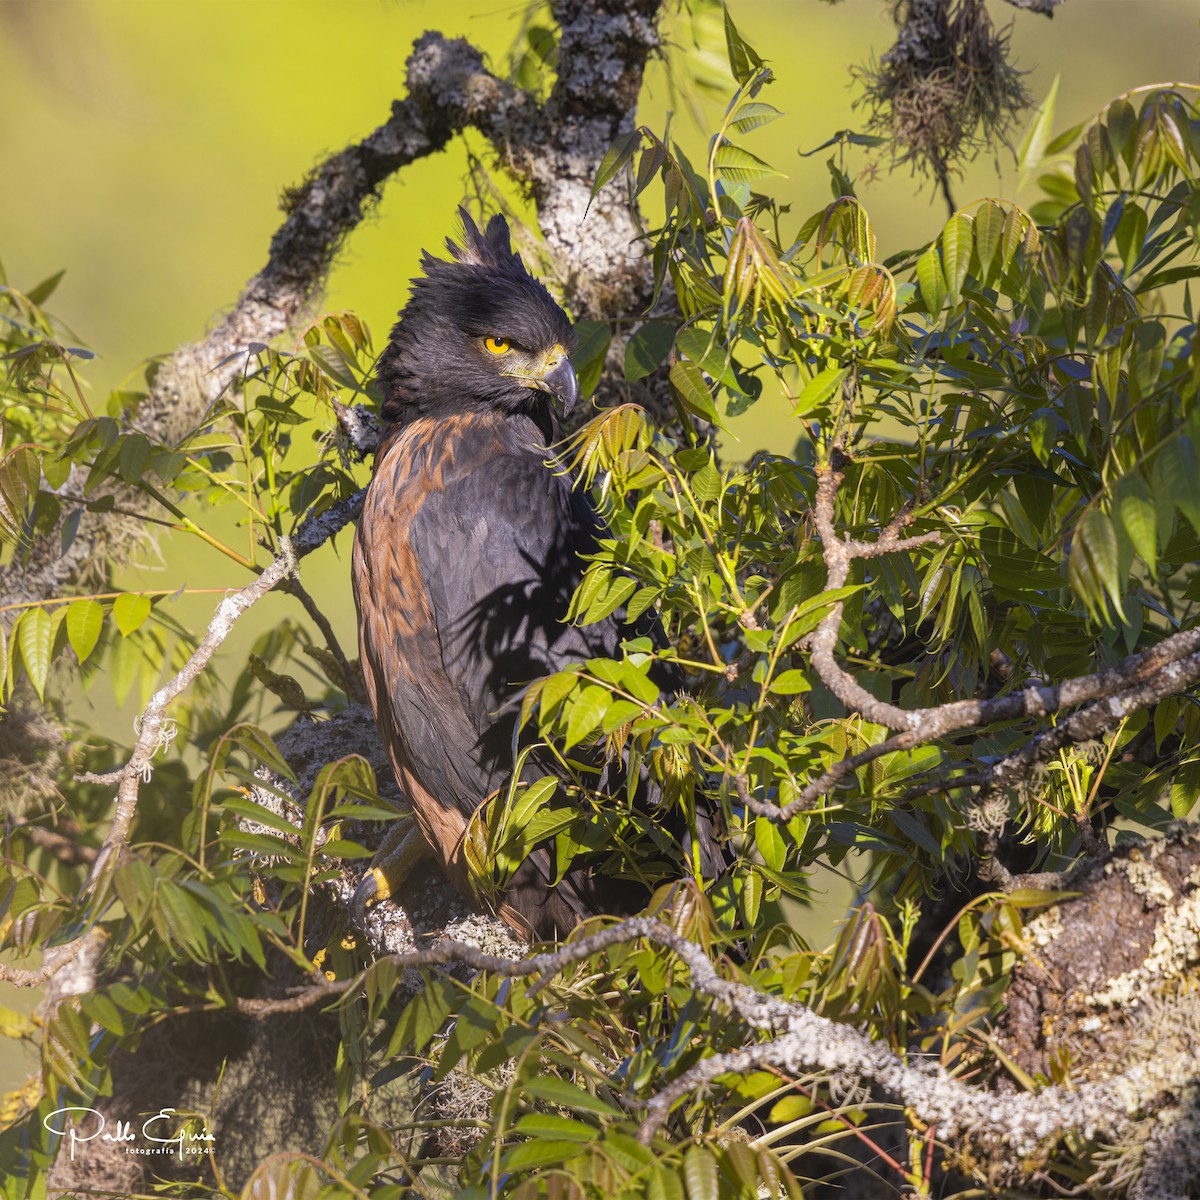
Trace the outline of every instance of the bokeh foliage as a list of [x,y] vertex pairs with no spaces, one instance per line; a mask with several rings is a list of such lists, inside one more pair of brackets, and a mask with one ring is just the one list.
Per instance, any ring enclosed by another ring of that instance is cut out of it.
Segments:
[[[781,115],[768,103],[770,71],[729,21],[724,32],[737,89],[702,161],[690,161],[666,130],[640,129],[609,152],[598,181],[622,180],[653,218],[647,234],[661,286],[679,315],[642,324],[624,361],[628,379],[664,373],[682,419],[668,436],[632,404],[598,414],[562,452],[593,489],[613,532],[585,573],[571,619],[659,609],[673,648],[630,641],[621,660],[594,661],[532,685],[522,711],[527,730],[579,768],[571,781],[515,787],[480,812],[474,866],[482,895],[497,891],[531,845],[550,838],[561,869],[578,853],[607,853],[604,869],[645,877],[668,921],[757,987],[866,1028],[900,1052],[936,1055],[950,1071],[976,1067],[988,1051],[981,1032],[1022,944],[1022,914],[1051,895],[978,895],[941,931],[956,950],[940,975],[912,950],[922,904],[969,866],[977,848],[966,781],[1029,736],[1028,725],[989,729],[874,760],[783,821],[749,812],[744,796],[793,807],[807,782],[886,733],[839,704],[813,669],[805,639],[837,602],[844,605],[838,652],[869,691],[908,708],[1071,677],[1113,664],[1193,621],[1200,512],[1196,403],[1200,366],[1192,297],[1200,208],[1200,117],[1193,92],[1145,88],[1048,143],[1042,201],[1029,211],[995,197],[965,205],[926,244],[883,255],[851,177],[831,164],[832,203],[799,221],[770,197],[771,167],[750,149],[755,129]],[[411,1002],[395,964],[342,956],[341,972],[366,971],[339,1003],[338,1120],[311,1159],[267,1162],[252,1187],[289,1184],[301,1195],[423,1194],[422,1163],[459,1194],[715,1196],[798,1193],[804,1180],[836,1171],[844,1142],[895,1116],[870,1098],[766,1072],[723,1078],[683,1101],[651,1146],[637,1140],[638,1103],[708,1054],[741,1046],[752,1036],[740,1021],[698,999],[670,954],[630,945],[611,949],[545,983],[433,974]],[[363,849],[341,835],[341,821],[382,816],[370,767],[356,757],[329,764],[305,801],[274,815],[245,798],[265,767],[282,783],[295,778],[265,728],[268,716],[342,708],[356,689],[338,654],[301,612],[262,640],[227,696],[198,686],[172,712],[199,759],[165,755],[144,789],[134,847],[94,891],[79,897],[89,858],[66,858],[27,831],[68,821],[74,846],[94,853],[106,831],[108,792],[63,778],[60,792],[15,792],[0,891],[5,946],[21,959],[93,926],[107,937],[101,985],[61,1004],[39,1029],[9,1022],[40,1045],[41,1075],[6,1103],[4,1196],[40,1195],[50,1151],[40,1119],[54,1107],[106,1093],[112,1054],[180,1010],[229,1006],[269,959],[311,975],[330,957],[309,924],[310,889]],[[150,520],[215,546],[241,568],[260,568],[301,520],[349,496],[365,479],[333,421],[333,404],[376,403],[370,331],[351,313],[325,315],[290,349],[256,347],[242,379],[180,445],[161,445],[119,420],[138,396],[119,391],[98,414],[76,384],[87,357],[47,312],[51,281],[25,292],[0,290],[5,418],[0,484],[6,555],[27,554],[33,532],[57,528],[69,553],[76,510],[111,513],[118,554],[124,495],[149,503]],[[1010,817],[1039,865],[1059,865],[1079,853],[1081,820],[1156,828],[1190,811],[1200,788],[1196,705],[1183,696],[1121,722],[1097,745],[1070,747],[1008,797]],[[19,605],[0,657],[5,702],[49,697],[73,669],[120,697],[192,648],[199,633],[170,619],[169,593],[116,591],[104,577],[68,596]],[[736,861],[714,884],[683,856],[666,818],[591,792],[579,748],[605,743],[660,775],[687,822],[700,802],[721,809]],[[422,1122],[385,1130],[371,1117],[370,1090],[403,1068],[436,1085],[468,1075],[482,1094],[458,1154],[433,1146]],[[847,459],[835,520],[853,538],[876,535],[900,512],[941,543],[857,566],[851,584],[832,591],[811,516],[817,478],[838,451]],[[810,947],[781,916],[780,899],[805,897],[814,863],[843,864],[853,850],[867,863],[862,902],[833,947]],[[723,464],[708,431],[771,393],[790,401],[792,452]],[[932,1170],[927,1131],[915,1128],[891,1182],[928,1193]],[[87,735],[71,765],[101,771],[121,761],[121,747]],[[597,380],[610,331],[584,328],[580,377]],[[667,696],[650,679],[656,655],[683,668],[689,691]],[[1069,1178],[1091,1169],[1089,1146],[1071,1145],[1047,1164]],[[216,534],[212,514],[234,511],[240,535]]]

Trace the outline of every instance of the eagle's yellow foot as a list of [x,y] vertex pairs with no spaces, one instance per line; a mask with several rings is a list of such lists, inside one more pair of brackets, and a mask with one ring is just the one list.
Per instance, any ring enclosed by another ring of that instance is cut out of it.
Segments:
[[389,831],[372,861],[372,865],[365,874],[351,897],[350,914],[352,922],[359,927],[364,926],[368,908],[391,897],[395,890],[408,876],[415,865],[430,855],[431,851],[421,831],[410,818],[397,822]]

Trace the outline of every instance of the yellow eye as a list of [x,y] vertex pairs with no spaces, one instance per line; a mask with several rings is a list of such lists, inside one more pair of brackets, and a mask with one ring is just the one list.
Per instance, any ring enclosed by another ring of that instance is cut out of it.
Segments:
[[484,342],[484,346],[488,353],[498,356],[508,353],[511,347],[509,342],[503,339],[495,337],[487,337]]

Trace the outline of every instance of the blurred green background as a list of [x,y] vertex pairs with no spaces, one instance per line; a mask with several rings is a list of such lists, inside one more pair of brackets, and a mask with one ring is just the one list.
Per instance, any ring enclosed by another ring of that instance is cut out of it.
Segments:
[[[24,290],[63,267],[68,274],[50,306],[98,356],[88,374],[98,398],[159,354],[201,334],[261,265],[280,216],[277,198],[326,155],[382,123],[404,85],[404,63],[413,39],[428,27],[471,38],[503,71],[525,6],[500,0],[197,0],[0,0],[0,77],[5,83],[0,135],[4,179],[0,192],[0,255],[12,284]],[[779,77],[766,96],[789,115],[753,136],[752,147],[787,176],[772,183],[796,225],[830,199],[825,153],[801,157],[836,131],[864,125],[849,68],[884,52],[894,37],[889,4],[881,0],[731,0],[731,10],[746,39],[773,63]],[[1061,77],[1055,129],[1077,123],[1124,89],[1152,82],[1196,79],[1200,68],[1200,14],[1193,0],[1066,0],[1052,21],[993,2],[997,22],[1015,21],[1012,46],[1036,101]],[[467,152],[461,141],[390,182],[374,215],[351,237],[331,278],[325,305],[358,311],[380,341],[403,300],[422,247],[441,245],[466,190]],[[859,189],[879,233],[880,257],[930,238],[946,218],[942,199],[905,169],[892,171],[885,152],[849,160],[854,171],[874,163]],[[131,588],[242,586],[246,574],[193,540],[175,542],[122,571],[121,585]],[[640,118],[658,130],[675,103],[675,131],[689,150],[699,150],[722,101],[673,94],[664,67],[656,63],[649,74]],[[348,534],[306,561],[304,577],[352,654],[356,638],[348,578]],[[782,408],[762,404],[738,423],[730,452],[789,451],[796,439]],[[77,719],[128,742],[138,691],[118,708],[104,679],[72,702]],[[982,156],[956,185],[958,203],[997,193],[1023,199],[1011,155]],[[224,653],[235,674],[253,638],[285,615],[300,616],[294,600],[273,595],[256,608]],[[671,18],[676,87],[686,91],[686,66],[698,58],[686,20]],[[197,630],[211,613],[212,597],[185,597],[171,606],[174,618]],[[0,1044],[0,1090],[13,1086],[23,1065]],[[4,987],[0,1003],[26,1008],[34,998]]]
[[[0,75],[7,83],[1,136],[5,181],[0,193],[0,255],[15,286],[29,285],[64,266],[68,272],[54,307],[102,357],[90,374],[98,388],[114,385],[142,359],[198,335],[261,264],[278,216],[277,197],[323,157],[387,119],[390,101],[404,90],[404,61],[414,38],[429,27],[473,39],[502,70],[525,6],[500,0],[162,0],[0,0]],[[768,98],[790,115],[755,135],[754,148],[787,176],[775,188],[800,220],[829,199],[824,154],[799,158],[838,129],[862,125],[848,68],[888,49],[894,32],[885,0],[732,0],[731,9],[745,35],[777,68]],[[1200,65],[1200,11],[1192,0],[1066,0],[1052,21],[993,2],[996,20],[1016,19],[1012,42],[1030,90],[1039,100],[1059,74],[1058,128],[1075,123],[1130,86],[1170,79],[1195,79]],[[387,187],[377,213],[351,240],[330,283],[328,305],[356,309],[381,336],[399,307],[422,246],[441,242],[464,190],[465,152],[461,145],[407,169]],[[892,174],[885,152],[876,155],[878,174],[860,190],[879,232],[881,254],[928,238],[945,217],[941,201],[903,169]],[[1016,171],[1002,153],[998,164],[985,155],[956,187],[958,201],[1013,190]],[[660,129],[670,100],[662,67],[651,70],[641,119]],[[695,148],[704,134],[684,109],[674,127]],[[668,24],[680,51],[691,52],[685,23]]]

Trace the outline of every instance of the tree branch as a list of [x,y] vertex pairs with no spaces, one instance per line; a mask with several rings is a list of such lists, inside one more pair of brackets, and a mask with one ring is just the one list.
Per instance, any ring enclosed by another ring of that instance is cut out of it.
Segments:
[[[171,447],[204,423],[211,405],[242,373],[252,347],[269,341],[294,325],[321,290],[340,245],[367,213],[382,184],[401,167],[441,150],[469,123],[496,137],[530,104],[524,94],[492,76],[484,67],[481,53],[464,40],[429,32],[417,41],[407,63],[408,96],[394,103],[388,120],[363,139],[327,159],[298,187],[284,195],[287,216],[273,237],[265,266],[251,278],[230,310],[205,337],[174,352],[157,370],[147,397],[127,417],[128,425]],[[57,530],[36,540],[27,567],[19,562],[0,568],[0,596],[7,600],[45,599],[62,593],[70,582],[91,570],[103,570],[111,554],[115,516],[84,512],[70,552],[61,555]],[[149,511],[154,501],[138,489],[120,489],[121,506],[135,513]],[[60,493],[81,496],[86,470],[75,469]]]
[[[769,1065],[795,1076],[820,1071],[835,1085],[846,1089],[867,1082],[898,1099],[923,1122],[936,1125],[940,1136],[969,1135],[1024,1156],[1046,1141],[1073,1132],[1088,1137],[1115,1135],[1128,1124],[1132,1116],[1161,1094],[1188,1084],[1200,1068],[1200,1051],[1142,1062],[1107,1080],[1047,1088],[1038,1093],[1000,1094],[961,1083],[930,1061],[907,1062],[888,1047],[849,1026],[820,1016],[808,1007],[786,1001],[720,975],[702,948],[653,917],[636,917],[616,923],[551,951],[514,961],[487,954],[470,945],[448,941],[430,950],[389,956],[395,968],[440,966],[455,962],[505,977],[540,977],[530,994],[545,986],[553,975],[614,945],[642,939],[671,950],[685,963],[694,990],[726,1007],[767,1040],[706,1058],[649,1099],[639,1135],[648,1143],[680,1099],[707,1086],[719,1076]],[[361,974],[351,979],[316,985],[276,999],[239,1001],[238,1010],[256,1018],[315,1006],[358,991],[363,979]]]

